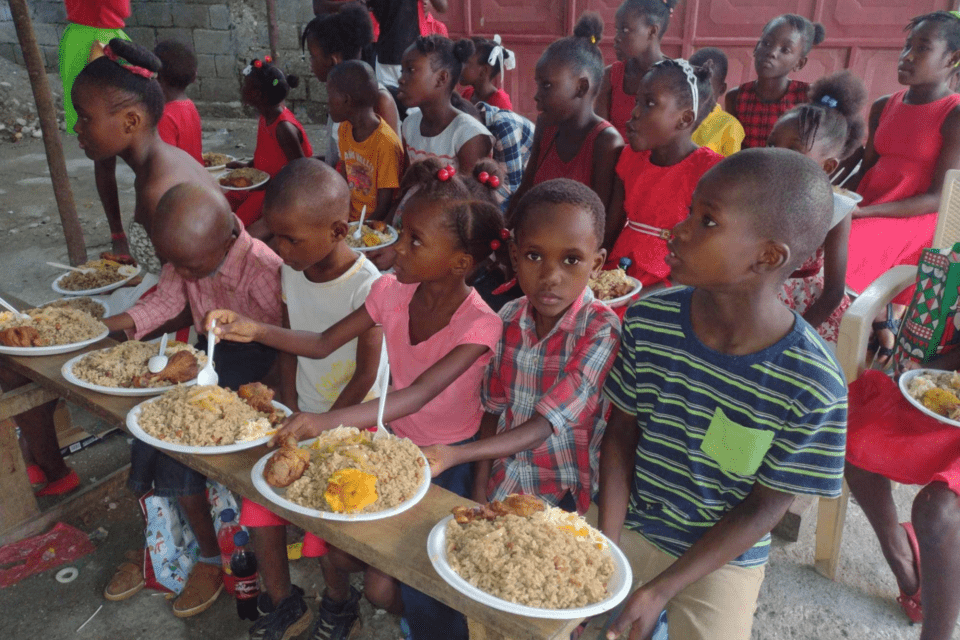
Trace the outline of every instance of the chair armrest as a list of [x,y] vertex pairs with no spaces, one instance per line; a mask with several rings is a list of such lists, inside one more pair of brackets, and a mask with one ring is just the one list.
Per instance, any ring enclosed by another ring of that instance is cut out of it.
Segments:
[[862,372],[865,363],[867,342],[872,330],[872,322],[878,314],[891,300],[916,281],[917,266],[913,265],[898,265],[885,272],[866,288],[859,297],[855,299],[843,316],[840,327],[837,348],[837,356],[849,384],[855,380]]

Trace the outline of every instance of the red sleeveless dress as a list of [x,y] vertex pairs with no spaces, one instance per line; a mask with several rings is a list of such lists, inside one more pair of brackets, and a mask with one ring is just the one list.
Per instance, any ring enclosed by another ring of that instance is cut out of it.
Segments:
[[[277,141],[276,130],[280,122],[289,121],[298,129],[301,139],[301,146],[306,157],[313,156],[313,149],[302,126],[291,111],[285,107],[279,117],[269,126],[262,115],[259,119],[256,146],[254,154],[253,167],[269,174],[272,179],[289,161]],[[230,191],[227,198],[246,228],[261,217],[265,189],[254,191]]]
[[609,121],[601,120],[588,135],[575,157],[568,162],[562,161],[557,153],[555,141],[558,130],[557,126],[546,127],[541,143],[542,147],[537,162],[537,168],[534,178],[534,185],[556,178],[568,178],[586,185],[592,188],[593,166],[593,149],[596,138],[603,131],[613,126]]
[[609,116],[611,122],[625,140],[626,132],[625,126],[631,115],[636,103],[636,96],[628,94],[624,91],[623,86],[625,71],[625,64],[620,61],[612,63],[610,76],[611,92],[609,106]]
[[[877,162],[864,176],[857,190],[863,196],[862,207],[901,200],[927,192],[930,187],[933,171],[942,147],[941,127],[946,117],[960,102],[960,95],[952,94],[934,102],[922,105],[903,104],[906,89],[891,96],[884,107],[874,137],[874,146],[879,156]],[[903,264],[917,264],[922,250],[931,244],[937,221],[937,211],[908,218],[861,218],[852,221],[848,254],[847,283],[858,293],[892,266]]]

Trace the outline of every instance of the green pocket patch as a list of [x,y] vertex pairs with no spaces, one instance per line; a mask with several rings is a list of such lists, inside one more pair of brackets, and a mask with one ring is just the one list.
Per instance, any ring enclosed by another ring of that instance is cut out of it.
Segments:
[[701,445],[701,450],[720,465],[721,469],[730,473],[747,476],[755,474],[771,445],[774,436],[773,432],[741,426],[727,418],[719,406],[715,412]]

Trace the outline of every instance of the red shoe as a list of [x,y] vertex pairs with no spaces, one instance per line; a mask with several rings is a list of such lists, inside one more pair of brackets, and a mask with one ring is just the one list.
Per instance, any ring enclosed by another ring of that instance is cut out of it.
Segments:
[[26,471],[31,485],[46,484],[46,476],[42,469],[36,464],[32,464],[27,467]]
[[[905,594],[901,589],[900,596],[896,599],[906,616],[910,619],[912,625],[923,621],[923,615],[921,605],[921,589],[918,587],[917,591],[911,595]],[[911,522],[900,523],[900,526],[906,531],[912,551],[917,573],[918,584],[920,580],[920,552],[918,543],[914,529]]]
[[62,495],[78,488],[80,484],[80,479],[75,471],[71,470],[69,474],[59,480],[48,483],[47,485],[36,493],[36,497],[40,497]]

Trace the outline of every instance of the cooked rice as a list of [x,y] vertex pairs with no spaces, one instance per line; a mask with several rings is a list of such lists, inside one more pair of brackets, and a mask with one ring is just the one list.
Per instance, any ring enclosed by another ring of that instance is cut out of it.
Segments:
[[158,439],[173,443],[190,446],[220,446],[233,444],[240,440],[247,423],[263,418],[268,419],[267,415],[252,408],[233,391],[215,386],[201,386],[187,387],[180,386],[163,394],[158,400],[143,404],[137,423],[143,431]]
[[589,280],[589,285],[596,299],[603,300],[603,301],[612,300],[628,294],[634,289],[635,285],[622,269],[612,269],[614,270],[601,271],[597,278],[593,278]]
[[221,153],[213,152],[206,152],[202,154],[205,167],[209,168],[210,167],[221,166],[231,162],[230,156]]
[[102,319],[106,312],[104,305],[97,301],[89,297],[69,297],[53,301],[43,305],[43,308],[70,308],[79,310],[87,313],[96,319]]
[[251,186],[259,183],[269,178],[269,174],[261,170],[250,167],[244,167],[229,171],[228,173],[222,175],[218,178],[221,185],[231,187],[229,180],[237,178],[245,178],[250,181]]
[[[145,376],[149,373],[147,365],[149,358],[158,354],[158,346],[154,344],[131,340],[111,348],[90,353],[73,365],[73,374],[79,379],[99,386],[115,388],[129,388],[133,386],[133,378],[140,376]],[[205,366],[207,359],[205,354],[199,352],[190,345],[179,342],[168,343],[165,353],[169,358],[177,352],[187,350],[197,356],[199,368]],[[158,387],[171,386],[170,382],[157,379],[152,379],[147,383],[146,387]]]
[[549,609],[567,609],[591,605],[608,597],[607,584],[614,572],[615,564],[604,539],[580,517],[557,508],[550,508],[527,517],[508,515],[491,520],[478,519],[462,525],[451,519],[446,529],[446,560],[453,570],[472,585],[498,598],[526,606]]
[[378,246],[389,242],[393,239],[393,235],[387,231],[382,232],[375,230],[364,223],[362,230],[360,239],[355,239],[354,234],[357,228],[356,223],[351,223],[346,238],[347,245],[353,248],[365,248]]
[[71,344],[95,338],[106,331],[106,326],[85,312],[76,309],[66,308],[45,307],[41,309],[30,309],[25,312],[32,318],[28,321],[19,318],[10,312],[0,312],[0,331],[13,327],[31,326],[39,332],[41,338],[44,342],[43,346],[51,346]]
[[370,432],[342,426],[325,432],[311,445],[311,462],[303,476],[288,487],[285,495],[286,499],[306,507],[323,511],[331,511],[331,507],[324,494],[334,473],[346,469],[356,469],[376,476],[377,500],[359,511],[363,513],[378,512],[393,508],[412,498],[423,483],[423,458],[419,448],[408,439],[391,437],[373,441]]
[[78,268],[94,270],[92,272],[86,273],[75,271],[71,271],[59,280],[58,287],[70,291],[85,291],[110,285],[125,279],[127,277],[119,272],[120,264],[113,261],[100,259],[85,263]]
[[960,391],[960,373],[952,371],[945,371],[941,373],[933,372],[921,374],[913,378],[908,384],[908,393],[915,399],[920,401],[925,393],[931,389],[938,388],[946,390],[956,394]]

